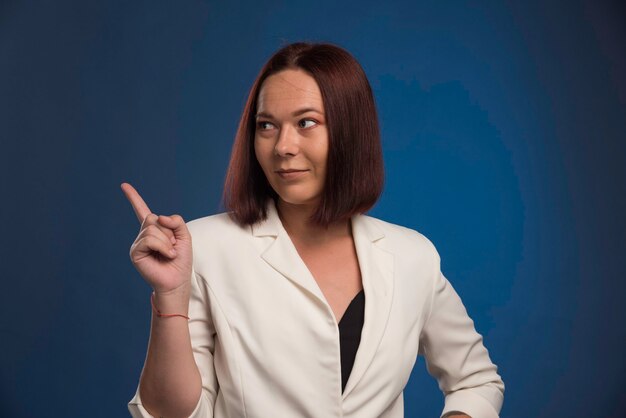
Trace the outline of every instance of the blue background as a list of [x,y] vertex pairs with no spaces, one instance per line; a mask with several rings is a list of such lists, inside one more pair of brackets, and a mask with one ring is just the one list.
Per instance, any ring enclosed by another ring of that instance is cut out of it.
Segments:
[[[180,214],[187,220],[221,211],[220,196],[231,143],[247,91],[264,61],[284,43],[300,40],[330,41],[349,49],[363,65],[372,83],[380,113],[387,178],[384,194],[371,214],[419,230],[433,241],[442,255],[443,271],[459,292],[506,384],[503,417],[624,417],[626,409],[625,313],[626,235],[626,13],[619,1],[466,1],[312,2],[92,1],[5,1],[0,2],[0,102],[2,255],[0,305],[0,415],[4,417],[123,417],[138,380],[146,349],[150,319],[149,288],[130,264],[128,253],[139,226],[118,185],[125,180],[136,186],[155,213]],[[405,392],[406,417],[436,417],[444,400],[420,358]]]

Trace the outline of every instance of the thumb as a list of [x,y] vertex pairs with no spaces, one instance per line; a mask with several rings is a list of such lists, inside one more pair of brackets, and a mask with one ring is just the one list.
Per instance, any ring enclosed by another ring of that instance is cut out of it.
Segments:
[[179,215],[173,215],[169,216],[159,215],[158,222],[165,227],[172,230],[176,239],[189,239],[190,235],[185,222],[183,218]]

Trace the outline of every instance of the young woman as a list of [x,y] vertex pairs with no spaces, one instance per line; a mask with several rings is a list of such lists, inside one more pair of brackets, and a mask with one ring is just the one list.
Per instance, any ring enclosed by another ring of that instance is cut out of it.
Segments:
[[158,216],[152,213],[133,187],[126,183],[121,186],[141,222],[141,230],[130,251],[134,266],[152,287],[153,314],[148,352],[137,393],[128,406],[133,417],[380,417],[403,417],[403,392],[418,354],[423,354],[446,399],[442,417],[497,417],[503,401],[504,385],[458,295],[440,271],[439,256],[430,242],[418,232],[363,215],[378,199],[384,179],[377,117],[372,92],[362,68],[348,52],[334,45],[296,43],[282,48],[265,64],[252,88],[237,131],[225,187],[225,203],[231,212],[194,220],[186,224],[180,216]]

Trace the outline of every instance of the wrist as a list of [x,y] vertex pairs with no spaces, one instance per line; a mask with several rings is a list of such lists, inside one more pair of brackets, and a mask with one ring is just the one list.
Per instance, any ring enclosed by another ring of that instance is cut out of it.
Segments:
[[158,288],[153,286],[153,292],[156,296],[163,297],[175,297],[178,295],[179,297],[190,294],[191,285],[190,281],[186,280],[181,284],[176,287],[166,290]]
[[155,310],[163,315],[172,314],[177,314],[187,316],[188,314],[190,293],[191,289],[189,284],[187,284],[166,292],[154,291],[151,296],[153,307]]

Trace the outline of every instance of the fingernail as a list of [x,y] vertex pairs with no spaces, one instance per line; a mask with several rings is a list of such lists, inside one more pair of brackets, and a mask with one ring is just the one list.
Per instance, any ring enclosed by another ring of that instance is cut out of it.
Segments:
[[171,255],[174,256],[177,254],[175,249],[171,249],[170,252]]
[[175,244],[176,242],[176,238],[172,236],[171,238],[170,236],[170,240],[172,244]]

